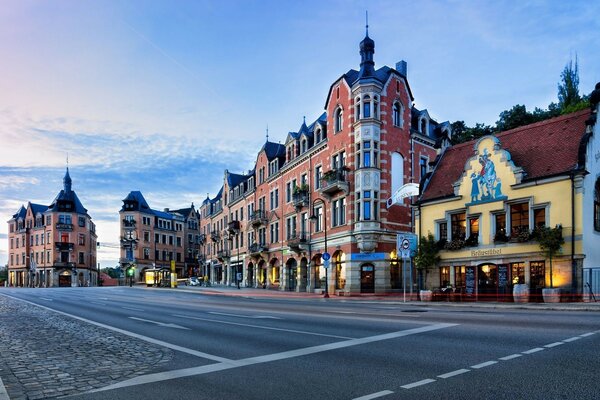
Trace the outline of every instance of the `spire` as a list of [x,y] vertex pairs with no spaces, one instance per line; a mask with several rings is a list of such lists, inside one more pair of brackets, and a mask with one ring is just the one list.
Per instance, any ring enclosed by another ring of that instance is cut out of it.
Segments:
[[361,58],[360,70],[359,75],[359,79],[374,76],[375,71],[374,66],[373,55],[375,51],[375,44],[373,40],[368,36],[368,11],[366,17],[366,35],[364,39],[360,42],[359,51]]
[[66,172],[66,173],[63,179],[64,190],[66,193],[71,192],[72,182],[69,172],[68,166],[67,165]]
[[267,123],[266,130],[266,140],[268,143],[269,137],[269,130],[268,125]]

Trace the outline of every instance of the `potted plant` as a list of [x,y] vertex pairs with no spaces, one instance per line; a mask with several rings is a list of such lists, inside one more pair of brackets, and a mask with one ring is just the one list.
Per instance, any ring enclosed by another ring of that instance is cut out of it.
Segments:
[[432,267],[438,264],[440,260],[438,244],[430,231],[426,237],[422,236],[419,238],[419,242],[417,250],[417,254],[414,259],[418,274],[418,284],[420,297],[422,301],[431,301],[432,297],[432,290],[422,290],[423,286],[423,272]]
[[550,271],[550,288],[546,288],[542,289],[542,295],[545,302],[560,302],[560,288],[554,288],[553,283],[553,258],[561,252],[561,248],[564,243],[564,239],[562,235],[562,226],[558,224],[555,228],[543,227],[539,227],[538,239],[540,248],[545,257],[549,259]]

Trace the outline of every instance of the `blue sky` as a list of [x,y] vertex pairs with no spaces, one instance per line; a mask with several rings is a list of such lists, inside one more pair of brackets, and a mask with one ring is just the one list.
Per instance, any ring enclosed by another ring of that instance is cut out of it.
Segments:
[[[571,58],[578,57],[581,93],[589,93],[600,79],[600,3],[585,1],[179,1],[52,1],[4,0],[0,12],[0,214],[5,222],[27,201],[49,204],[61,188],[67,154],[74,188],[96,223],[100,243],[118,244],[118,211],[129,190],[141,190],[153,208],[178,208],[200,203],[209,192],[212,197],[221,186],[224,168],[238,173],[251,169],[257,152],[264,142],[267,124],[271,141],[285,140],[286,133],[298,129],[304,115],[310,122],[322,113],[330,83],[359,64],[358,44],[364,36],[364,13],[368,6],[371,38],[376,42],[375,62],[377,67],[407,60],[409,82],[418,108],[425,108],[438,120],[495,123],[500,112],[517,104],[544,108],[555,99],[561,71]],[[102,266],[114,266],[119,254],[107,245],[98,252]],[[7,223],[0,224],[0,265],[7,263]]]

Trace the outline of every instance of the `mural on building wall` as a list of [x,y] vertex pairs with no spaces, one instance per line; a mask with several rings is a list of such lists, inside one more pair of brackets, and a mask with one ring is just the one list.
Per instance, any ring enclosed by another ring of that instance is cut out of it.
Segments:
[[508,199],[507,196],[502,193],[502,183],[500,178],[496,174],[496,168],[494,163],[491,158],[487,148],[483,148],[483,153],[479,156],[478,161],[480,165],[480,171],[475,170],[470,174],[471,184],[471,201],[466,205],[471,205]]

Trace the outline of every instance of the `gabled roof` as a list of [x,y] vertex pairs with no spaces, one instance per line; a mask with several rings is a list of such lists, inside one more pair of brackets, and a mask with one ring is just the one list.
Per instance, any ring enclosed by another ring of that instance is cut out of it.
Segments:
[[63,188],[59,193],[48,208],[50,210],[54,211],[58,211],[58,201],[68,201],[74,203],[74,212],[81,214],[87,214],[87,209],[83,206],[78,197],[74,191],[65,191]]
[[[496,135],[502,149],[508,151],[515,166],[523,168],[524,173],[523,182],[560,175],[568,174],[577,168],[579,145],[586,129],[585,121],[590,115],[589,109],[566,115],[503,132]],[[453,184],[457,182],[462,176],[467,160],[474,155],[474,146],[478,140],[474,140],[447,148],[439,159],[431,176],[427,181],[419,199],[421,203],[437,199],[445,198],[454,196]]]
[[277,143],[266,141],[261,150],[262,151],[264,150],[268,160],[270,161],[278,157],[285,157],[285,146],[278,143]]
[[231,173],[227,170],[226,177],[229,188],[233,188],[239,185],[245,181],[250,178],[250,175],[237,174]]
[[[142,212],[151,213],[152,213],[152,211],[149,206],[144,197],[140,191],[131,191],[123,201],[123,202],[130,201],[135,201],[138,203],[139,207],[138,211]],[[124,207],[123,209],[122,207],[121,211],[125,211]]]
[[40,213],[40,214],[43,213],[48,210],[48,206],[44,205],[36,204],[30,202],[30,203],[27,205],[31,207],[33,215],[35,216]]
[[21,206],[17,212],[11,217],[14,219],[25,218],[27,210],[26,209],[22,204]]

